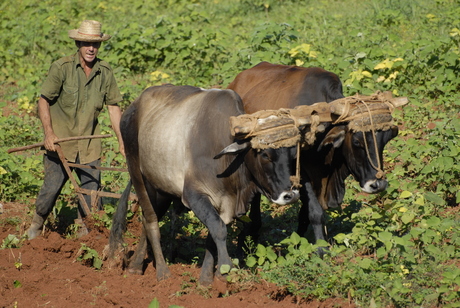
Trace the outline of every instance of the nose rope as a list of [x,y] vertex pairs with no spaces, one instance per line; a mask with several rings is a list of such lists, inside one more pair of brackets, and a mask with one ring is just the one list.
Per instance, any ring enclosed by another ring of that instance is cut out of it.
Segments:
[[[364,131],[362,131],[367,156],[370,163],[372,167],[376,170],[377,170],[376,177],[377,179],[381,179],[385,177],[385,174],[382,168],[378,151],[377,141],[375,129],[372,116],[371,111],[368,105],[363,101],[361,101],[363,104],[367,109],[369,114],[371,131],[374,143],[374,148],[376,156],[377,163],[377,167],[374,163],[370,155],[369,147],[367,141],[366,136]],[[361,109],[360,105],[357,107]]]
[[296,148],[297,146],[296,165],[296,175],[290,177],[291,183],[292,183],[291,190],[294,188],[300,189],[301,185],[300,182],[300,147],[301,149],[300,143],[300,139],[297,143]]

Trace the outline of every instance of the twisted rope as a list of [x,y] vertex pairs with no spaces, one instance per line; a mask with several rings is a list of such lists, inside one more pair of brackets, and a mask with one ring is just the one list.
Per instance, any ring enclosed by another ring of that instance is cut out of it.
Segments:
[[317,115],[311,115],[311,118],[310,131],[305,134],[305,139],[307,143],[311,145],[314,144],[314,143],[316,139],[316,135],[318,128],[319,123],[320,125],[320,117]]
[[[244,127],[248,130],[242,135],[245,138],[252,138],[251,141],[253,148],[262,149],[269,148],[290,147],[296,145],[302,137],[303,132],[300,128],[304,123],[302,124],[298,116],[292,114],[290,109],[281,109],[277,110],[269,110],[261,112],[258,114],[239,116],[240,119],[244,119]],[[306,133],[306,142],[311,145],[315,142],[317,130],[320,123],[320,117],[316,115],[311,115],[311,119],[309,127],[309,132]],[[262,124],[258,121],[270,120],[270,117],[282,119],[284,123],[273,127],[269,127],[261,130],[259,126]]]
[[[385,177],[385,174],[383,170],[381,165],[380,158],[378,155],[378,148],[376,135],[375,128],[371,111],[367,103],[363,101],[359,101],[367,108],[367,110],[369,114],[371,125],[371,131],[374,143],[374,148],[377,162],[377,166],[376,166],[371,158],[370,153],[369,146],[366,138],[365,131],[362,131],[367,156],[370,163],[372,167],[376,170],[377,170],[376,177],[377,179],[381,179]],[[361,106],[357,104],[357,106],[361,111]]]
[[290,180],[292,184],[291,190],[292,188],[296,188],[300,189],[302,185],[300,183],[300,152],[301,146],[300,139],[297,144],[297,148],[296,165],[296,175],[290,177]]

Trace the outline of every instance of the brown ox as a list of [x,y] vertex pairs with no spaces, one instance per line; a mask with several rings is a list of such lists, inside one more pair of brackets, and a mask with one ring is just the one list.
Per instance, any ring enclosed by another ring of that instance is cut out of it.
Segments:
[[[232,90],[204,90],[196,87],[165,85],[146,89],[129,107],[124,113],[121,120],[121,129],[129,172],[143,212],[144,231],[137,249],[128,267],[132,273],[141,273],[147,245],[146,237],[153,248],[158,281],[168,277],[170,272],[165,262],[160,244],[160,234],[158,222],[166,212],[172,201],[179,201],[194,212],[209,230],[200,280],[201,284],[211,284],[213,277],[215,259],[219,270],[222,265],[232,265],[226,246],[227,224],[237,217],[246,213],[250,201],[255,194],[263,193],[275,203],[288,204],[298,200],[299,192],[291,189],[290,172],[296,153],[296,147],[259,150],[253,149],[249,139],[238,141],[231,136],[229,118],[244,113],[240,97]],[[122,232],[125,228],[128,186],[115,214],[110,237],[110,246],[112,251],[122,240]]]
[[[351,173],[359,183],[363,191],[367,193],[375,193],[383,191],[387,186],[387,182],[381,169],[383,148],[387,142],[398,134],[397,125],[386,131],[376,131],[375,140],[371,132],[355,132],[348,129],[347,125],[331,125],[326,128],[325,132],[318,136],[314,147],[302,152],[301,157],[302,182],[304,186],[301,192],[302,207],[299,213],[299,223],[297,232],[301,235],[305,233],[310,222],[316,239],[326,239],[324,232],[324,209],[339,207],[343,200],[345,189],[344,181]],[[228,88],[234,90],[241,96],[246,113],[251,113],[266,109],[293,108],[299,105],[309,105],[320,102],[330,102],[336,99],[343,98],[342,85],[338,75],[320,68],[314,67],[306,68],[293,66],[279,65],[263,62],[253,67],[240,73],[230,84]],[[260,227],[260,206],[255,199],[251,206],[252,230],[248,232],[253,236]]]

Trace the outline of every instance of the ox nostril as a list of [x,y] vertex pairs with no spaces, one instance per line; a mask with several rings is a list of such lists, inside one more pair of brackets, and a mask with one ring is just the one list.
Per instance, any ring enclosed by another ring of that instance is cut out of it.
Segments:
[[292,190],[292,191],[285,193],[285,196],[284,194],[283,198],[286,203],[291,203],[297,201],[300,196],[298,191],[296,190]]
[[272,199],[272,203],[273,202],[280,205],[284,205],[296,202],[299,198],[300,196],[299,191],[295,190],[291,190],[289,191],[285,191],[281,194],[279,195],[278,199]]
[[375,181],[369,186],[374,190],[378,190],[378,189],[380,185],[379,186],[379,181]]
[[386,189],[387,185],[387,181],[385,180],[375,180],[370,186],[373,190],[378,191],[382,191]]

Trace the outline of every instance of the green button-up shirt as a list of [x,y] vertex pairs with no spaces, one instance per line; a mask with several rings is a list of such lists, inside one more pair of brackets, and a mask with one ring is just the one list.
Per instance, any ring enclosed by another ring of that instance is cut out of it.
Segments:
[[[51,66],[47,77],[42,87],[41,95],[48,99],[50,103],[50,112],[53,130],[59,138],[79,136],[96,135],[100,134],[100,126],[97,118],[104,105],[114,105],[122,100],[112,69],[108,63],[97,58],[88,79],[80,63],[78,53],[55,61]],[[79,155],[80,163],[85,164],[100,158],[102,148],[101,139],[85,139],[83,140],[63,142],[61,146],[67,161],[74,162]],[[54,155],[56,153],[48,153]]]

